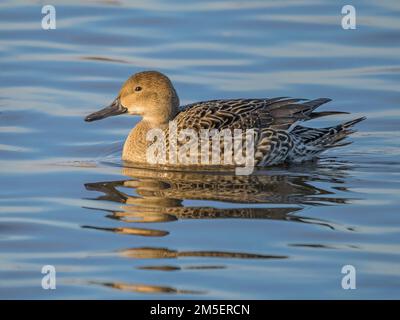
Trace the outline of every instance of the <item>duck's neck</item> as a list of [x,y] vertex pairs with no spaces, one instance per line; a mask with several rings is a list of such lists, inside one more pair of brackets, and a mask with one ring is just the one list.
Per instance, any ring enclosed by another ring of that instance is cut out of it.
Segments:
[[147,136],[147,132],[152,129],[157,128],[164,130],[164,129],[168,128],[168,122],[164,123],[156,123],[142,120],[131,130],[124,144],[122,158],[125,161],[143,163],[147,162],[146,159],[146,155],[148,143],[146,138]]

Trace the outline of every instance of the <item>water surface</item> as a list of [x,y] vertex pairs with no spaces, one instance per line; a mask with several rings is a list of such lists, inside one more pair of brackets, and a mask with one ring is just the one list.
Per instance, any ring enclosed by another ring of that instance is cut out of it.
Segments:
[[[400,278],[400,174],[400,114],[399,110],[400,96],[400,3],[396,1],[351,1],[357,10],[357,30],[343,30],[340,22],[342,3],[318,0],[290,1],[196,1],[53,1],[57,11],[57,30],[41,30],[41,1],[3,1],[0,5],[0,297],[38,299],[82,298],[143,299],[157,298],[236,299],[297,298],[399,298]],[[366,114],[368,120],[360,124],[352,145],[326,153],[319,162],[300,166],[269,168],[245,178],[226,173],[161,172],[121,166],[120,155],[123,140],[138,118],[122,116],[88,124],[83,121],[84,116],[111,102],[123,81],[131,74],[146,69],[155,69],[166,73],[173,81],[183,104],[206,99],[287,96],[303,98],[329,97],[333,99],[323,110],[351,111],[353,115],[313,121],[310,125],[323,126]],[[55,265],[57,272],[57,290],[43,290],[41,269],[44,265]],[[357,290],[342,290],[343,265],[353,265],[357,272]]]

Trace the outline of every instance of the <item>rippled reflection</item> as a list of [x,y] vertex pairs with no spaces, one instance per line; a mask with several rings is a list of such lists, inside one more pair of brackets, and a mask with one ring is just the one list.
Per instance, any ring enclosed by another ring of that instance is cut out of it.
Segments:
[[161,293],[168,294],[201,294],[206,293],[202,291],[178,289],[173,287],[165,286],[152,285],[140,284],[131,284],[119,282],[112,282],[96,283],[96,282],[92,284],[97,284],[116,289],[124,291],[140,293],[151,294]]
[[[314,186],[313,183],[321,182],[344,183],[345,172],[343,168],[326,171],[326,167],[317,168],[311,175],[300,171],[294,174],[289,171],[282,173],[272,173],[260,172],[256,175],[244,176],[238,176],[231,173],[199,173],[189,172],[155,171],[146,169],[124,168],[122,173],[130,178],[126,180],[103,182],[93,182],[85,184],[86,189],[104,193],[93,200],[105,200],[123,204],[119,210],[111,210],[99,207],[92,207],[87,209],[101,210],[107,212],[106,218],[119,220],[126,223],[151,223],[168,222],[185,219],[258,219],[281,220],[302,223],[308,223],[325,226],[335,230],[335,225],[327,221],[307,217],[298,214],[305,205],[322,205],[345,204],[348,199],[336,196],[334,192]],[[166,231],[130,227],[118,228],[105,228],[97,226],[85,226],[83,227],[126,234],[161,237],[168,235]],[[183,204],[184,200],[201,200],[206,206],[189,206]],[[229,207],[223,207],[209,206],[214,202],[230,203]],[[346,192],[346,186],[335,188]],[[120,190],[132,190],[131,194]]]
[[139,259],[167,259],[185,257],[191,257],[226,258],[251,259],[282,259],[287,258],[287,256],[255,254],[238,252],[205,251],[182,251],[172,250],[165,248],[135,248],[122,250],[118,253],[122,256],[130,258]]
[[[146,237],[154,237],[159,240],[157,246],[142,246],[122,248],[114,252],[115,256],[131,260],[136,270],[156,272],[203,271],[226,269],[228,261],[235,259],[274,261],[291,258],[287,253],[283,254],[268,252],[244,252],[240,250],[218,250],[214,245],[212,250],[199,250],[204,244],[199,239],[199,246],[192,250],[182,250],[163,245],[164,239],[174,231],[161,230],[159,223],[171,223],[185,219],[252,219],[277,220],[292,223],[308,224],[333,230],[353,230],[330,221],[301,214],[302,210],[309,206],[321,206],[346,204],[349,199],[338,195],[337,190],[342,195],[347,191],[346,182],[349,166],[343,163],[331,162],[327,161],[323,164],[312,164],[308,166],[281,168],[276,168],[271,171],[259,171],[250,176],[240,176],[225,172],[190,172],[156,171],[149,169],[123,168],[122,172],[128,179],[115,181],[90,182],[85,184],[87,190],[102,193],[95,198],[91,198],[93,205],[86,208],[92,212],[105,212],[107,219],[118,220],[124,226],[112,228],[107,221],[103,221],[105,226],[81,226],[95,230],[112,232],[119,234]],[[117,282],[98,283],[114,289],[139,293],[198,294],[204,292],[173,288],[168,286]],[[109,202],[116,204],[118,208],[112,210],[105,206]],[[199,201],[200,205],[192,206],[194,200]],[[153,223],[157,224],[157,228],[147,227]],[[195,258],[196,263],[185,264]],[[183,263],[165,263],[172,260]],[[322,181],[324,188],[317,187]],[[146,224],[146,228],[136,226]],[[210,259],[217,262],[210,264]],[[199,263],[204,259],[205,264]]]

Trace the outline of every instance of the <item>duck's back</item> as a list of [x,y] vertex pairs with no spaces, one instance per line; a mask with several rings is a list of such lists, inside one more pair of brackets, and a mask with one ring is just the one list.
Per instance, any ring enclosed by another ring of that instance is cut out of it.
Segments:
[[291,125],[297,121],[303,121],[327,115],[336,114],[342,112],[313,112],[316,108],[325,103],[331,101],[331,99],[321,98],[314,100],[296,99],[281,97],[275,98],[251,99],[238,99],[214,100],[199,102],[183,106],[177,115],[174,120],[178,128],[209,129],[247,129],[251,128],[258,129],[266,128],[287,130]]

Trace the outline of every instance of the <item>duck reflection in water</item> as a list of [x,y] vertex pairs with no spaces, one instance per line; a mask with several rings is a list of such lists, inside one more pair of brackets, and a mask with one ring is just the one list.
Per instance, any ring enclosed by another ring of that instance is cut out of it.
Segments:
[[[90,200],[107,201],[120,204],[119,210],[112,210],[101,207],[85,207],[92,210],[107,212],[106,217],[124,222],[128,226],[116,228],[97,226],[82,226],[86,228],[114,232],[120,234],[153,237],[166,237],[169,231],[146,228],[137,228],[130,225],[134,223],[156,223],[171,222],[183,219],[256,219],[277,220],[298,223],[305,223],[332,229],[339,229],[344,227],[332,222],[304,216],[300,214],[303,207],[342,204],[346,204],[349,198],[338,197],[335,191],[346,192],[345,182],[346,176],[345,165],[337,164],[324,167],[316,164],[309,170],[304,166],[293,169],[265,171],[248,176],[238,176],[233,173],[215,172],[156,171],[149,169],[123,168],[121,173],[130,178],[125,180],[85,183],[86,190],[100,192],[104,194]],[[151,259],[158,260],[180,259],[185,257],[228,259],[287,259],[287,255],[280,255],[225,251],[195,250],[176,250],[158,246],[156,247],[135,247],[118,250],[115,254],[120,257],[142,261]],[[116,289],[141,293],[200,294],[202,291],[177,289],[169,286],[158,286],[133,283],[105,282],[99,284]],[[163,263],[154,265],[139,265],[137,270],[164,271],[225,269],[223,264],[194,265],[176,265]],[[200,200],[211,205],[214,201],[227,203],[231,206],[226,208],[210,206],[188,206],[184,200]],[[320,182],[336,184],[327,190],[314,186]]]
[[[101,192],[105,194],[92,200],[104,200],[123,204],[120,210],[112,210],[95,207],[87,208],[108,212],[107,217],[129,223],[150,223],[175,221],[179,219],[262,219],[279,220],[322,225],[335,230],[335,224],[323,220],[305,217],[298,214],[306,205],[314,206],[321,205],[345,204],[348,198],[336,197],[333,191],[315,187],[313,183],[321,182],[344,183],[340,176],[344,172],[338,172],[334,175],[326,174],[313,170],[313,174],[298,172],[294,174],[290,172],[282,173],[265,173],[246,176],[239,176],[232,173],[210,173],[193,172],[155,171],[148,169],[123,168],[122,173],[131,178],[126,180],[88,183],[84,185],[87,190]],[[138,228],[107,228],[88,226],[83,226],[87,228],[93,228],[125,234],[133,234],[145,236],[166,236],[169,232]],[[184,200],[216,201],[234,204],[241,204],[241,207],[220,208],[208,206],[199,206],[191,207],[183,204]],[[132,189],[133,194],[124,193],[121,189]],[[256,206],[268,203],[275,206]],[[340,191],[346,191],[346,187],[340,187]]]

